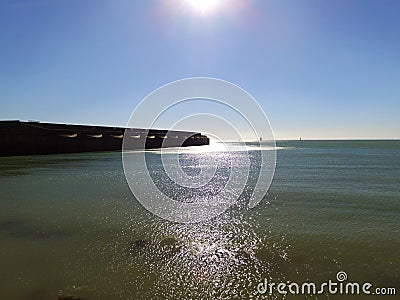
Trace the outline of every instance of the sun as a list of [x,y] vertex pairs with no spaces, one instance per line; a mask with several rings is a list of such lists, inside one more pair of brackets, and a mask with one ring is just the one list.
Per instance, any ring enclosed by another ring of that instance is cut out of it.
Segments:
[[211,13],[217,9],[223,4],[221,3],[225,0],[186,0],[192,7],[194,9],[198,12],[203,13],[201,14]]

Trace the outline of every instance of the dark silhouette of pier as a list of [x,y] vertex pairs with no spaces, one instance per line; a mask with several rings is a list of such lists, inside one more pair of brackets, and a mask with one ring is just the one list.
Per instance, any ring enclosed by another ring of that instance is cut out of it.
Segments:
[[113,151],[122,150],[123,139],[124,141],[124,150],[136,150],[169,147],[177,147],[209,145],[209,138],[201,133],[193,132],[146,129],[114,127],[82,125],[59,124],[51,123],[14,121],[0,121],[0,156],[32,155],[43,154],[51,154],[74,153],[100,151]]

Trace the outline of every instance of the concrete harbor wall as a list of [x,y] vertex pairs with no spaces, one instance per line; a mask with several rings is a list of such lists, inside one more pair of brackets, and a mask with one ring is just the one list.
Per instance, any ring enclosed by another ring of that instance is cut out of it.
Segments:
[[129,128],[81,125],[77,125],[31,122],[17,121],[0,121],[0,156],[73,153],[100,151],[111,151],[122,150],[122,144],[124,136],[126,136],[124,149],[135,150],[168,147],[193,146],[208,145],[209,141],[208,137],[199,133],[193,132]]

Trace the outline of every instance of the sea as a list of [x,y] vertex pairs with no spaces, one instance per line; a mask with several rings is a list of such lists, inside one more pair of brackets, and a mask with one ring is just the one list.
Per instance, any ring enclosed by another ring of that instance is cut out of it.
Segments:
[[[267,194],[257,206],[251,209],[247,206],[250,191],[245,192],[230,208],[209,220],[183,224],[162,219],[146,210],[133,195],[126,180],[120,152],[108,152],[10,157],[0,158],[0,299],[64,299],[116,299],[400,299],[400,140],[346,140],[304,141],[276,141],[276,148],[265,147],[260,151],[276,151],[277,157],[275,175]],[[166,156],[179,154],[184,169],[189,168],[188,174],[196,175],[196,168],[203,168],[197,158],[209,155],[218,158],[229,156],[229,160],[219,159],[222,174],[232,169],[222,163],[241,162],[248,151],[214,151],[211,145],[198,147],[202,151],[173,149]],[[149,150],[148,158],[153,161],[152,170],[162,175],[163,164],[158,150]],[[352,294],[349,288],[346,294],[347,283],[357,284],[371,294]],[[316,285],[316,290],[308,290],[304,283]],[[131,159],[135,160],[141,153],[131,152]],[[217,177],[215,184],[222,188]],[[146,188],[138,184],[137,189]]]

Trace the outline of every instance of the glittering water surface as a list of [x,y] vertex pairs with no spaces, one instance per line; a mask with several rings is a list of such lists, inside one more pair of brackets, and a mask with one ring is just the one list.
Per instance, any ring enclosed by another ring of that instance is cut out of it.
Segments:
[[[278,158],[275,178],[268,194],[259,206],[251,210],[247,209],[248,189],[231,209],[211,220],[195,224],[177,224],[160,219],[145,210],[133,197],[125,181],[120,152],[0,158],[0,299],[57,299],[59,294],[78,296],[85,299],[266,299],[257,294],[257,285],[266,278],[271,282],[324,282],[335,279],[337,271],[345,271],[351,280],[363,282],[368,281],[378,286],[399,286],[400,261],[398,256],[400,229],[400,141],[365,141],[297,142],[278,142]],[[200,147],[195,149],[184,149],[180,157],[183,170],[190,176],[196,176],[204,155],[218,156],[215,185],[207,187],[216,193],[222,187],[231,163],[241,163],[244,153],[234,150],[226,160],[223,149]],[[160,166],[159,151],[150,151],[151,167],[158,176],[160,187],[167,189]],[[307,297],[311,299],[343,299],[343,296],[320,295]],[[282,299],[281,295],[274,294],[269,299]],[[263,151],[271,151],[266,145]]]

